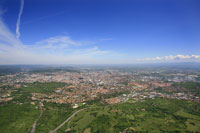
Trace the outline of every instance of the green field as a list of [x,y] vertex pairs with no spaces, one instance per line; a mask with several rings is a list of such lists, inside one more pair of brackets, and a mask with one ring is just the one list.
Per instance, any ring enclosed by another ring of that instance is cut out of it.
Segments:
[[149,99],[143,102],[129,103],[118,104],[110,106],[105,106],[89,108],[81,112],[62,128],[61,128],[60,132],[62,132],[66,129],[70,129],[72,133],[73,132],[98,132],[103,133],[129,131],[139,131],[160,132],[164,131],[171,132],[177,131],[180,132],[190,131],[189,132],[195,131],[194,132],[200,131],[200,104],[195,103],[190,101],[172,100],[166,99],[155,99],[153,100]]
[[45,110],[42,116],[38,122],[37,124],[36,131],[37,132],[41,133],[48,132],[51,130],[55,129],[55,128],[71,115],[75,110],[74,111],[71,107],[71,105],[67,104],[58,104],[50,103],[46,103],[45,106]]
[[[76,115],[57,132],[61,133],[70,128],[70,132],[96,132],[103,133],[129,131],[147,131],[151,132],[172,131],[178,131],[183,132],[187,131],[192,132],[200,131],[200,104],[195,102],[179,100],[159,99],[149,99],[142,102],[128,103],[122,103],[113,105],[109,105],[95,104],[97,101],[81,108],[87,108]],[[9,133],[16,132],[14,133],[30,132],[32,125],[34,121],[40,114],[40,110],[35,108],[35,105],[31,105],[27,103],[21,105],[10,103],[0,105],[0,133]],[[45,110],[42,116],[38,122],[36,128],[36,132],[42,133],[44,132],[48,133],[49,131],[54,129],[66,119],[74,112],[80,108],[75,110],[71,108],[70,104],[64,104],[44,103]]]
[[40,114],[40,110],[35,108],[33,105],[27,104],[21,104],[23,105],[9,103],[7,104],[1,104],[0,107],[0,132],[3,133],[22,133],[29,132],[34,121],[39,115]]

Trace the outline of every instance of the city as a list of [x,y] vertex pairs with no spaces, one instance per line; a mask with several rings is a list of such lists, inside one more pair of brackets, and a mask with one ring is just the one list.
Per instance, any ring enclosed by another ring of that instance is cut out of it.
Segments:
[[200,0],[0,0],[0,133],[144,133],[200,133],[200,11]]
[[[39,120],[43,118],[43,114],[47,113],[47,110],[52,111],[52,109],[60,105],[69,107],[72,112],[78,109],[97,108],[101,103],[100,107],[113,106],[127,104],[135,104],[141,102],[149,101],[150,99],[155,100],[162,99],[192,101],[199,104],[200,100],[200,73],[199,69],[196,69],[188,71],[183,71],[184,68],[166,68],[164,72],[163,69],[151,67],[155,70],[148,70],[148,68],[144,68],[140,70],[137,70],[138,67],[105,67],[73,67],[63,67],[62,69],[54,67],[38,68],[36,70],[32,68],[28,68],[25,72],[23,69],[18,72],[10,73],[9,69],[7,74],[5,73],[0,76],[0,80],[1,84],[0,89],[0,102],[1,106],[6,106],[9,104],[13,104],[21,106],[28,104],[37,110],[42,112]],[[69,132],[72,131],[73,127],[65,129]],[[48,103],[52,106],[49,110]],[[60,126],[64,128],[69,126]],[[34,125],[38,124],[36,121]],[[36,131],[32,129],[34,133]],[[195,126],[199,127],[198,124]]]

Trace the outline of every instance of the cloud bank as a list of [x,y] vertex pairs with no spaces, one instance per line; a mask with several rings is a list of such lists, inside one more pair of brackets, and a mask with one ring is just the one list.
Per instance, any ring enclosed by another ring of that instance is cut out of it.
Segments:
[[158,57],[150,58],[138,59],[138,61],[154,61],[167,62],[171,61],[175,62],[184,61],[200,61],[200,55],[184,55],[178,54],[180,55],[171,56],[173,55],[168,56]]

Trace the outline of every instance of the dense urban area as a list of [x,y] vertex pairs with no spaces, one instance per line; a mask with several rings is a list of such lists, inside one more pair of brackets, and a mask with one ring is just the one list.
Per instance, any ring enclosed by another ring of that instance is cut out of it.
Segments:
[[165,131],[171,132],[175,131],[180,132],[186,131],[191,132],[200,132],[200,71],[198,67],[191,68],[176,66],[153,66],[149,67],[131,66],[101,66],[67,67],[33,66],[0,66],[0,132],[51,132],[85,132],[83,133],[98,132],[102,133],[111,132],[120,132],[122,133],[140,131],[160,132]]

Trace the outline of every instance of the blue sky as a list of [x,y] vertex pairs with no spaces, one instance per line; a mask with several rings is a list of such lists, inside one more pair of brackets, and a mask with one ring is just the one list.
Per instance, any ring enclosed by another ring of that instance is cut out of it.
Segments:
[[[0,60],[1,64],[125,64],[131,64],[143,62],[171,62],[200,61],[200,0],[24,0],[24,4],[22,9],[21,15],[19,15],[20,9],[20,4],[23,0],[1,0],[0,5],[1,22],[0,29]],[[15,27],[18,27],[20,35],[18,39]],[[17,20],[19,21],[19,26],[16,26]]]

